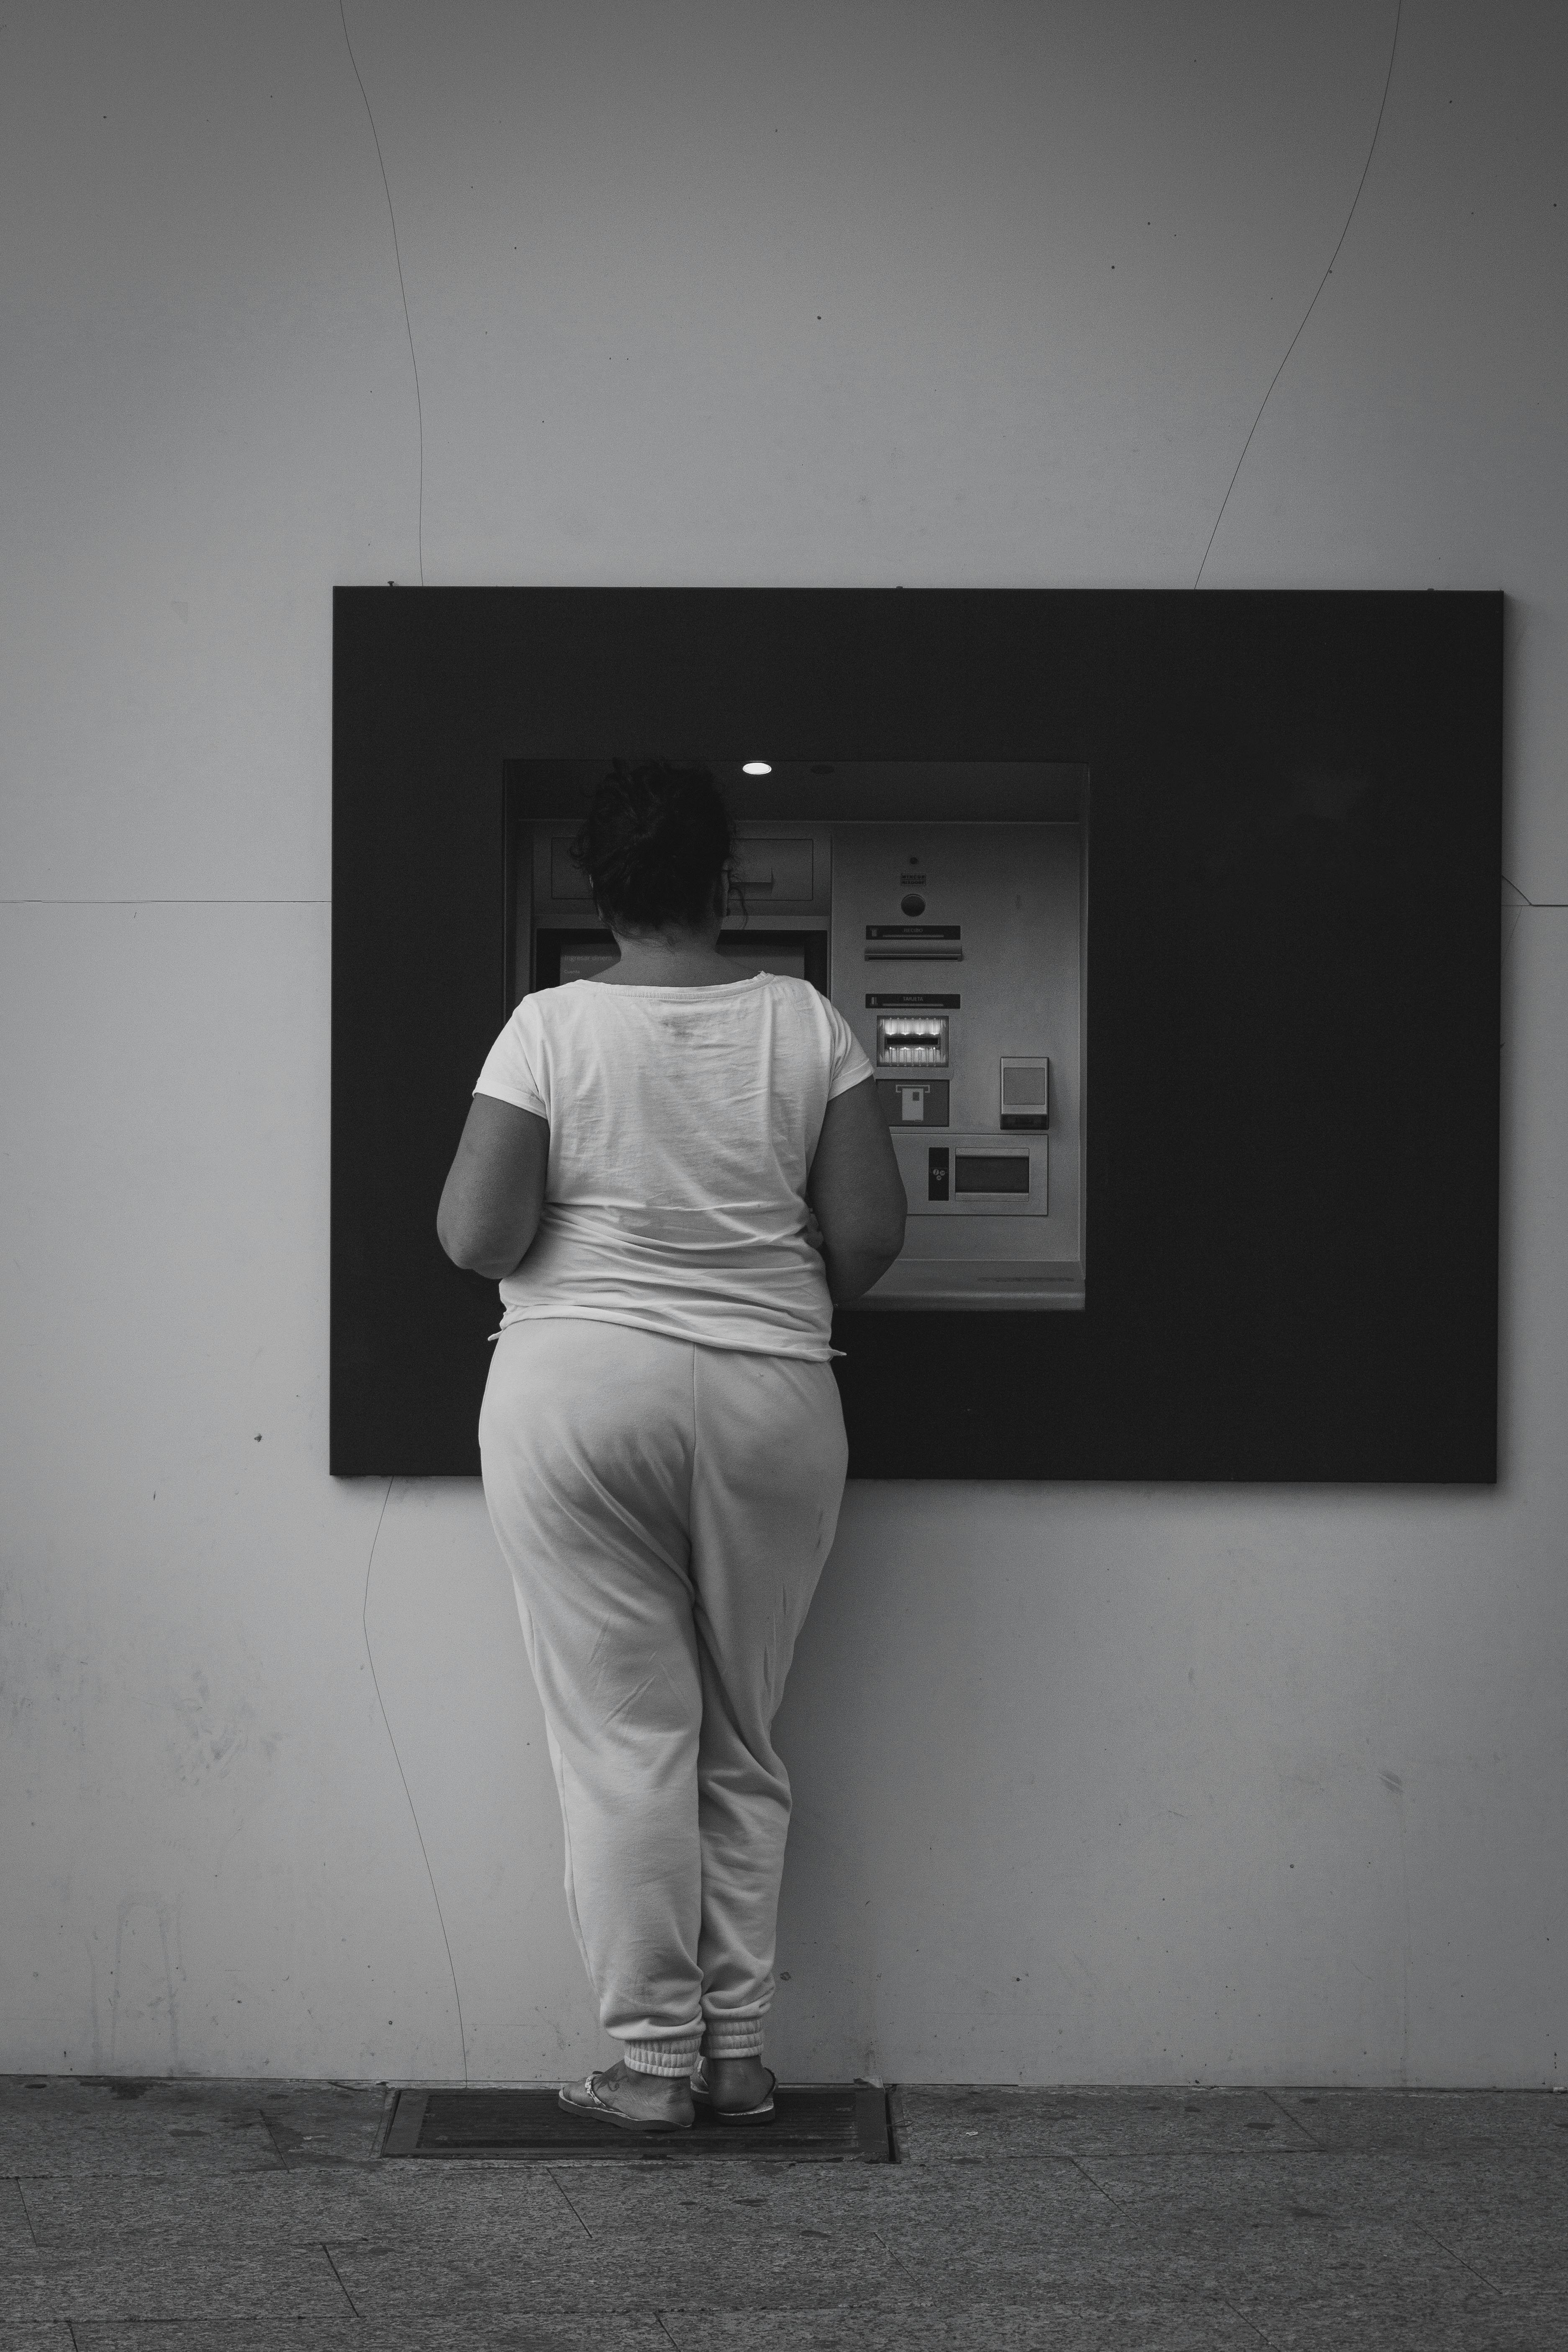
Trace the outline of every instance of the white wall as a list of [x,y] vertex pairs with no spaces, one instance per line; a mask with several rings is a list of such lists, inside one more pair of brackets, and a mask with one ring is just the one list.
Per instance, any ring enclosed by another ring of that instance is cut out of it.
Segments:
[[[332,1],[34,0],[0,30],[5,1122],[5,1508],[0,2068],[527,2080],[604,2055],[564,1922],[554,1801],[515,1614],[476,1484],[333,1483],[326,1476],[330,587],[420,576],[418,417],[387,204],[370,124]],[[945,2079],[1543,2084],[1563,2071],[1565,1744],[1563,1064],[1568,1010],[1568,549],[1561,10],[1405,0],[1386,110],[1348,236],[1257,428],[1202,575],[1207,586],[1503,586],[1510,600],[1502,1479],[1496,1492],[855,1486],[782,1722],[800,1798],[785,1900],[775,2056],[785,2073]],[[427,583],[1192,585],[1253,420],[1346,224],[1385,86],[1393,5],[845,0],[349,0],[348,21],[391,185],[423,411],[423,574]]]

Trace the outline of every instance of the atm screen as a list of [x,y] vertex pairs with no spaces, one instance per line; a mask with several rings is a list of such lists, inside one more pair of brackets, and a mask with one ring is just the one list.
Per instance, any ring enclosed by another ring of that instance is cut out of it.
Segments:
[[737,980],[764,971],[777,975],[805,980],[811,976],[807,971],[805,945],[776,945],[763,949],[742,939],[732,940],[721,936],[718,943],[719,952],[734,966]]
[[[773,939],[767,941],[738,936],[721,936],[717,950],[733,967],[736,980],[763,971],[822,983],[817,971],[808,968],[808,943],[804,937],[798,941]],[[618,950],[593,941],[560,946],[558,975],[560,985],[595,978],[619,961]],[[542,968],[541,985],[553,985],[553,976]],[[546,966],[549,959],[542,955],[542,967]]]
[[594,979],[605,971],[613,967],[619,960],[618,950],[593,948],[563,949],[560,958],[560,983],[563,985],[574,982]]

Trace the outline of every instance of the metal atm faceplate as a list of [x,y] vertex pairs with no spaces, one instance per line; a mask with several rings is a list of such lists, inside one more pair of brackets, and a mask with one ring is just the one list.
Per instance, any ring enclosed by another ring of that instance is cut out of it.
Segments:
[[[824,984],[870,1058],[910,1210],[903,1255],[860,1304],[873,1308],[1081,1307],[1084,1302],[1082,1215],[1082,826],[1071,821],[899,824],[761,817],[741,820],[735,864],[747,903],[731,898],[721,948],[737,967],[794,971]],[[608,946],[584,882],[566,854],[576,823],[552,815],[525,826],[518,841],[511,995],[595,968]],[[1016,1081],[1004,1102],[1004,1069],[1048,1068],[1047,1126],[1037,1124],[1040,1087]],[[932,1183],[929,1154],[947,1153],[945,1182]]]
[[[984,1270],[988,1303],[1001,1304],[1010,1283],[1021,1291],[1047,1283],[1059,1304],[1081,1303],[1081,833],[1072,823],[835,826],[831,993],[876,1067],[879,1081],[945,1080],[946,1126],[889,1119],[910,1212],[904,1257],[865,1302],[869,1305],[916,1304],[916,1294],[964,1288],[964,1266]],[[1003,1129],[1003,1063],[1049,1060],[1049,1128]],[[889,960],[888,929],[903,922],[903,877],[921,875],[920,925],[956,931],[960,958]],[[942,1064],[889,1066],[884,1042],[897,995],[928,999],[910,1018],[945,1024]],[[990,1157],[1028,1157],[1028,1192],[961,1190],[960,1154],[970,1168]],[[951,1155],[945,1197],[928,1181],[930,1151],[944,1148]]]

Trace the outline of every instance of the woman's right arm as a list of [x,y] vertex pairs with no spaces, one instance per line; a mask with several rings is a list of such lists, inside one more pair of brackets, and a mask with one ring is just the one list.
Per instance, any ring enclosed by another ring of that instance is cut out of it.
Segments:
[[438,1207],[437,1235],[447,1256],[458,1266],[498,1281],[513,1272],[531,1244],[540,1221],[547,1182],[550,1135],[548,1121],[502,1099],[476,1091]]
[[868,1077],[829,1101],[807,1181],[807,1201],[821,1230],[830,1295],[836,1306],[847,1304],[864,1294],[892,1265],[904,1246],[907,1198],[885,1117],[879,1104],[874,1078]]

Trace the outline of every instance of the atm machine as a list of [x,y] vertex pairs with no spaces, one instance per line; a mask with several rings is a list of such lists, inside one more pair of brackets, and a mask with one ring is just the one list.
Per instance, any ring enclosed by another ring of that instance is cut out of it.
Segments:
[[[910,1213],[904,1253],[855,1310],[1025,1311],[1083,1308],[1086,1302],[1084,1164],[1086,1126],[1085,999],[1088,886],[1088,772],[1078,765],[1038,762],[710,762],[737,815],[735,880],[720,949],[742,974],[764,969],[807,980],[833,1000],[866,1049],[903,1178]],[[513,761],[507,772],[508,1000],[603,971],[617,953],[567,852],[583,808],[606,761]]]

